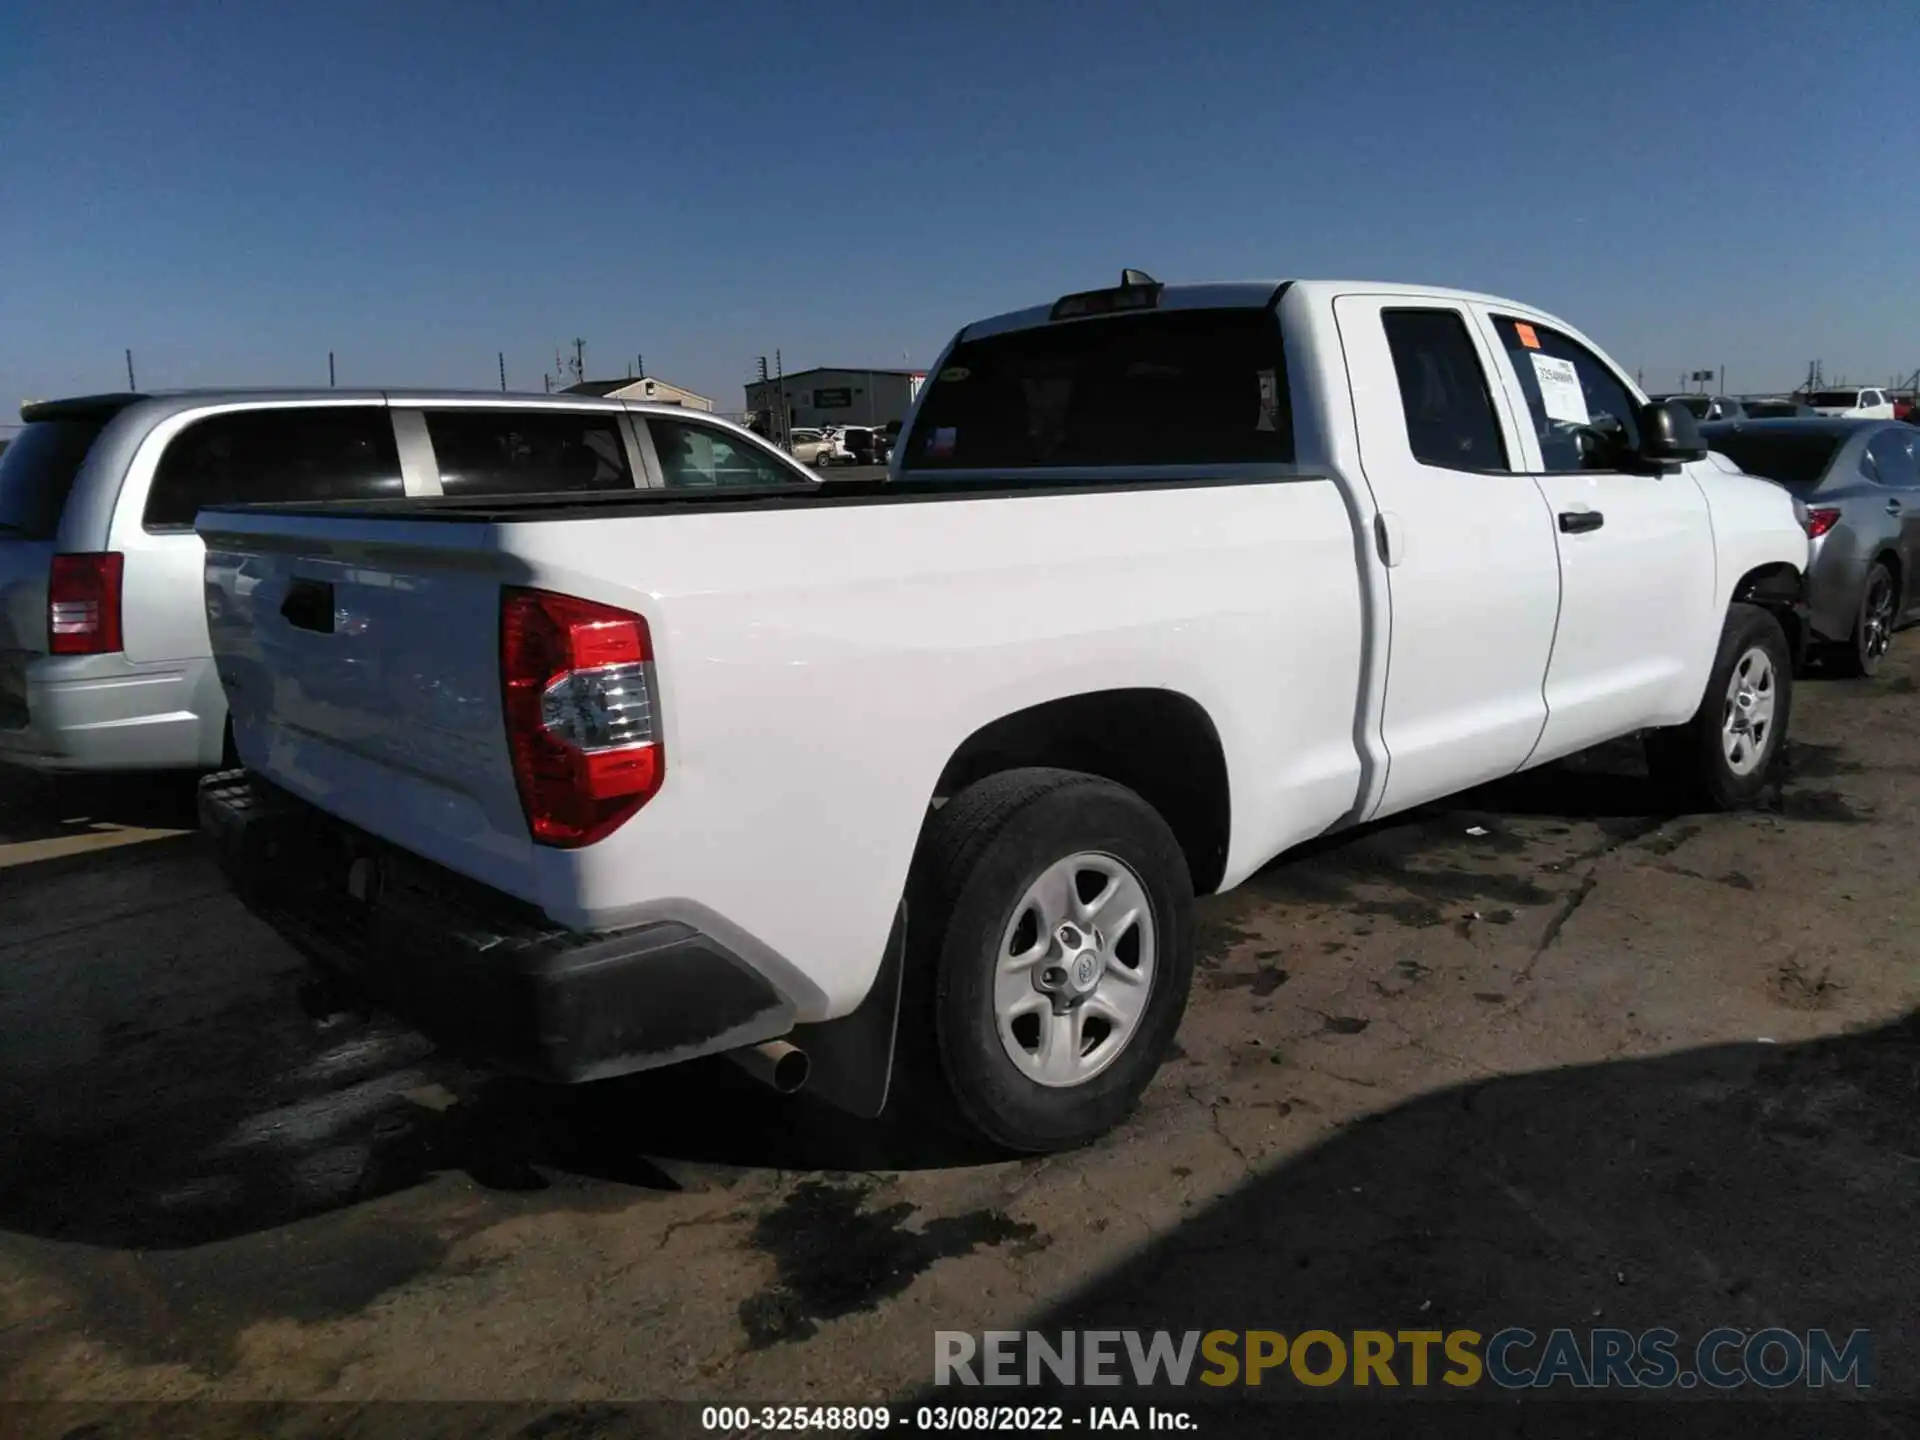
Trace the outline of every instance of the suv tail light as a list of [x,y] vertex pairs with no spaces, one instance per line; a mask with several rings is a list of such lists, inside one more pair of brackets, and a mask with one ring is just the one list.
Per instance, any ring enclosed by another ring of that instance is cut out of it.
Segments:
[[620,826],[658,791],[664,775],[664,754],[656,734],[652,653],[646,621],[631,612],[552,592],[509,587],[502,592],[501,665],[506,730],[518,791],[535,842],[564,849],[591,845]]
[[1832,529],[1838,521],[1841,515],[1840,509],[1831,507],[1811,507],[1806,511],[1805,528],[1810,538],[1818,539]]
[[57,554],[52,557],[48,588],[48,653],[55,655],[114,654],[122,650],[122,584],[124,557],[118,552],[72,554]]

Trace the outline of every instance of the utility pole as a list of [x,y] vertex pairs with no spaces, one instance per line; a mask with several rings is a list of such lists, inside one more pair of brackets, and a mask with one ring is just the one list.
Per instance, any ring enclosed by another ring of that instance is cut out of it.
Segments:
[[573,364],[573,372],[576,383],[584,383],[585,376],[584,365],[584,339],[576,338],[573,343],[575,351],[575,356]]
[[775,363],[775,378],[776,388],[779,393],[779,430],[782,446],[791,450],[790,437],[790,418],[787,407],[784,386],[784,369],[780,350],[776,348]]
[[644,362],[644,355],[641,353],[636,355],[636,374],[638,378],[645,379],[647,374]]
[[134,374],[134,367],[132,354],[129,347],[125,352],[129,391],[137,390]]
[[1719,384],[1717,393],[1724,396],[1727,392],[1725,382],[1725,367],[1722,363],[1719,367]]
[[544,374],[543,379],[546,393],[552,394],[552,374]]
[[506,374],[504,366],[504,352],[497,352],[500,388],[502,393],[506,393],[507,387]]
[[771,441],[775,434],[773,416],[773,406],[775,398],[771,393],[769,367],[767,358],[763,355],[758,358],[758,379],[760,387],[760,405],[766,418],[766,437]]
[[329,374],[329,387],[333,389],[336,385],[335,358],[335,353],[330,351],[328,356]]

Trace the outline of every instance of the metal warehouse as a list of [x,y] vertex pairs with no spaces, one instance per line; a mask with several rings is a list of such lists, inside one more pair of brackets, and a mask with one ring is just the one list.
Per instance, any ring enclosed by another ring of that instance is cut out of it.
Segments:
[[901,369],[862,369],[821,367],[765,381],[750,381],[746,387],[747,410],[754,416],[764,416],[784,410],[787,428],[819,427],[833,425],[883,426],[891,422],[903,421],[925,377],[925,371]]

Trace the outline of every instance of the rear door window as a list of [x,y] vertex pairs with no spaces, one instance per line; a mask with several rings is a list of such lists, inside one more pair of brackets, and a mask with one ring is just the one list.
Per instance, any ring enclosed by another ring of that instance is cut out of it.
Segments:
[[109,416],[92,419],[62,419],[29,422],[0,454],[0,539],[49,540],[55,538],[64,508],[82,463]]
[[795,472],[755,445],[717,427],[667,420],[649,415],[646,420],[666,487],[671,489],[810,485],[811,481]]
[[244,410],[194,421],[173,438],[161,458],[145,506],[144,523],[149,530],[190,529],[199,510],[212,505],[299,501],[356,500],[403,495],[404,488],[390,415],[385,407],[366,405]]
[[1910,489],[1920,484],[1920,471],[1917,472],[1912,440],[1899,429],[1887,429],[1874,436],[1868,447],[1865,468],[1867,474],[1881,485],[1895,488]]
[[634,484],[618,413],[586,410],[472,409],[425,410],[424,414],[444,493],[451,496],[533,494],[630,489]]
[[1508,459],[1487,379],[1463,316],[1458,311],[1434,309],[1397,309],[1382,311],[1382,321],[1394,363],[1411,452],[1423,464],[1448,469],[1479,472],[1508,470]]
[[928,378],[912,431],[901,453],[901,474],[969,469],[1222,464],[1294,460],[1283,348],[1276,318],[1270,309],[1234,308],[1140,313],[1054,323],[955,345],[939,373]]

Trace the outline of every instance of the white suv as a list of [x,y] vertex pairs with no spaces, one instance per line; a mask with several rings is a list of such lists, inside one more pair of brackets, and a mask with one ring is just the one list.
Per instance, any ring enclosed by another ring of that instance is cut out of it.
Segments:
[[23,428],[0,457],[0,765],[54,772],[212,768],[227,755],[227,708],[211,658],[203,589],[204,548],[192,525],[202,506],[252,501],[393,500],[440,495],[476,497],[714,486],[809,478],[780,453],[738,427],[681,411],[664,412],[656,426],[635,426],[629,417],[661,407],[586,397],[523,397],[492,393],[319,390],[105,395],[23,406]]

